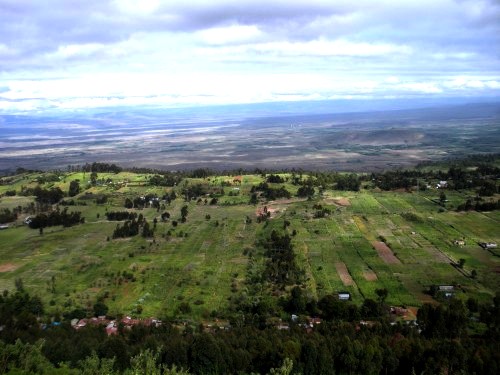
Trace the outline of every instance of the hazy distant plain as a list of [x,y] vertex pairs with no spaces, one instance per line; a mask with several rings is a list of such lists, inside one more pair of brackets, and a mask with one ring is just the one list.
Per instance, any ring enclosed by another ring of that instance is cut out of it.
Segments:
[[500,104],[489,103],[406,110],[322,114],[280,112],[260,111],[255,108],[232,107],[172,110],[141,110],[57,116],[0,116],[0,170],[11,170],[19,167],[41,169],[65,168],[69,165],[79,165],[95,161],[110,162],[125,166],[149,167],[163,169],[187,169],[206,167],[218,169],[253,168],[280,169],[284,168],[325,169],[364,171],[411,166],[420,161],[462,156],[466,154],[500,152]]

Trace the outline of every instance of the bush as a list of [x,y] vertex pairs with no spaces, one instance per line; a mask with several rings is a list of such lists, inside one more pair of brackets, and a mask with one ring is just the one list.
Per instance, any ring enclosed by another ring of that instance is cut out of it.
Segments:
[[182,302],[179,304],[178,311],[183,314],[187,314],[191,313],[192,309],[189,303],[187,302]]

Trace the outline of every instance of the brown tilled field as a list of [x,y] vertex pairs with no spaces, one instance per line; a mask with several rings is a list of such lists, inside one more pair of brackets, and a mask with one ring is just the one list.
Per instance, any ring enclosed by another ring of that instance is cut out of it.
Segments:
[[350,286],[355,285],[354,281],[349,273],[349,272],[346,266],[343,262],[338,262],[334,264],[336,265],[335,266],[338,274],[342,281],[345,286]]
[[388,264],[401,264],[401,261],[397,258],[389,247],[386,243],[379,241],[376,241],[372,242],[373,247],[375,248],[379,256]]
[[378,280],[376,273],[371,270],[367,270],[363,271],[363,277],[368,281],[374,281]]

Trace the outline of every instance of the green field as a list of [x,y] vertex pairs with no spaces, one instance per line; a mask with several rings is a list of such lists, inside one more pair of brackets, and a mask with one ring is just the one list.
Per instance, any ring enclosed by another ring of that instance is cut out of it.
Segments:
[[[142,316],[183,316],[201,320],[229,306],[228,298],[247,290],[248,250],[255,249],[258,257],[263,257],[255,242],[274,228],[282,230],[284,220],[290,221],[288,232],[297,231],[292,240],[299,265],[305,272],[304,288],[310,297],[320,298],[326,294],[345,290],[350,292],[354,302],[361,304],[364,298],[376,298],[375,289],[385,288],[390,292],[386,302],[391,304],[417,306],[434,300],[424,292],[432,285],[457,285],[457,298],[475,297],[482,301],[492,297],[500,288],[500,258],[478,246],[479,241],[500,242],[500,211],[457,213],[450,209],[443,209],[432,201],[437,195],[435,189],[424,192],[383,192],[372,190],[349,192],[326,190],[309,200],[293,198],[249,205],[250,189],[264,180],[260,175],[243,175],[241,185],[233,182],[234,177],[221,176],[204,179],[185,179],[178,187],[168,188],[147,185],[148,175],[124,172],[116,174],[99,173],[99,177],[109,182],[95,186],[87,186],[90,173],[61,173],[57,181],[41,184],[44,188],[59,187],[67,193],[70,181],[79,179],[84,190],[73,200],[87,205],[69,206],[69,210],[81,211],[86,223],[67,228],[47,227],[42,234],[22,223],[27,214],[20,214],[18,220],[0,233],[0,289],[14,290],[15,279],[22,279],[25,288],[40,296],[51,313],[70,311],[78,307],[90,309],[99,297],[110,307],[109,313]],[[136,209],[151,223],[158,217],[154,238],[135,237],[120,239],[110,239],[117,222],[106,221],[105,211],[122,211],[125,199],[147,194],[162,196],[174,189],[179,196],[161,211],[154,208]],[[225,191],[214,206],[195,200],[185,202],[180,192],[186,184],[202,183]],[[5,178],[0,188],[0,195],[7,191],[36,186],[37,173]],[[0,209],[29,205],[35,197],[1,196]],[[372,245],[382,239],[393,252],[393,262],[381,257]],[[257,211],[265,205],[273,212],[267,223],[257,223]],[[332,213],[324,218],[313,218],[315,203],[328,208]],[[467,195],[449,191],[450,206]],[[178,306],[187,301],[193,309],[191,313],[179,313]],[[188,205],[189,214],[185,223],[179,221],[181,208]],[[107,203],[97,205],[90,194],[107,196]],[[165,210],[171,214],[170,220],[162,222],[159,215]],[[466,243],[464,247],[455,246],[452,241],[463,238]],[[285,186],[293,195],[298,187],[285,182]],[[453,266],[460,259],[465,259],[463,270]],[[173,219],[180,222],[176,227],[172,225]],[[474,269],[478,277],[471,276]]]

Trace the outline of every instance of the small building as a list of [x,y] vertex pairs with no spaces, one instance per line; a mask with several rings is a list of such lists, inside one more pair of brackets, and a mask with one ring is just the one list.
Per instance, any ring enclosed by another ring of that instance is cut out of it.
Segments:
[[83,318],[85,319],[80,319],[76,325],[74,326],[75,330],[76,328],[77,330],[82,328],[86,326],[87,324],[87,319]]
[[435,297],[439,297],[437,296],[449,298],[452,297],[455,291],[455,287],[452,285],[434,285],[430,287],[431,294]]
[[322,322],[321,318],[317,317],[310,317],[312,318],[308,318],[308,326],[312,328],[317,325],[321,324]]
[[275,327],[279,330],[289,330],[290,328],[288,323],[283,323],[283,322],[279,324]]
[[437,189],[440,189],[447,188],[448,184],[447,185],[447,181],[440,181],[436,186]]
[[483,242],[479,244],[479,245],[485,249],[492,249],[497,248],[497,243],[491,242]]
[[465,246],[465,244],[466,244],[464,240],[455,240],[453,241],[454,245],[459,246]]
[[118,333],[118,329],[115,321],[111,321],[106,327],[106,334],[109,336],[113,335],[117,335]]
[[9,225],[0,225],[0,230],[5,230],[9,228]]
[[348,292],[343,291],[338,293],[338,299],[341,300],[350,300],[351,298],[351,296],[349,292]]
[[391,314],[393,314],[399,316],[404,316],[406,315],[408,311],[405,307],[399,306],[391,306],[390,309]]
[[454,286],[452,285],[438,285],[438,290],[441,291],[454,291]]

